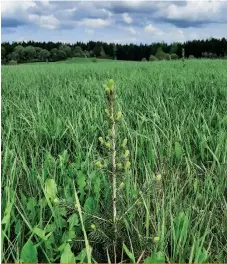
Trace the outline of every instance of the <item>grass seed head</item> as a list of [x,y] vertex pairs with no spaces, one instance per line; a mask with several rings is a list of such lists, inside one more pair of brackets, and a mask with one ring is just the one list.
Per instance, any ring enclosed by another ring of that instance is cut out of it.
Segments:
[[122,163],[118,163],[117,166],[118,169],[122,169],[123,167]]
[[116,119],[119,120],[121,119],[122,115],[123,114],[119,111],[118,110]]
[[154,239],[154,242],[159,242],[160,238],[158,237],[154,237],[153,241]]
[[123,141],[121,146],[124,148],[126,147],[127,143],[127,139],[126,137]]
[[56,197],[53,201],[54,204],[57,205],[60,203],[59,199],[57,198]]
[[108,86],[111,92],[112,91],[114,90],[114,80],[113,79],[109,79],[108,84]]
[[109,110],[107,109],[105,109],[105,112],[109,118],[110,115]]
[[119,187],[121,189],[123,189],[125,187],[125,183],[123,182],[122,181]]
[[104,142],[103,138],[101,137],[98,138],[100,143],[103,144]]
[[127,158],[128,157],[130,153],[129,150],[126,150],[124,154],[124,157]]
[[96,230],[96,228],[95,224],[91,224],[91,226],[90,226],[92,230]]
[[127,161],[125,165],[125,169],[126,169],[130,168],[131,164],[131,162]]
[[102,168],[103,166],[101,162],[102,161],[97,161],[95,164],[97,168]]
[[110,120],[113,121],[114,121],[114,117],[112,116],[110,116]]
[[110,142],[106,142],[105,145],[107,149],[110,149],[111,145]]
[[157,181],[161,181],[162,177],[161,174],[158,174],[156,177]]

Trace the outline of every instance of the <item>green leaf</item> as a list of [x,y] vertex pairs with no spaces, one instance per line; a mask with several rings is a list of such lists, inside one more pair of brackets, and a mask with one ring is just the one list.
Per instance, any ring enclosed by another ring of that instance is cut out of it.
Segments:
[[21,234],[21,220],[17,219],[16,221],[15,228],[15,234],[17,235]]
[[208,257],[208,252],[204,249],[203,248],[203,252],[201,252],[198,258],[198,263],[202,263],[206,262],[206,261]]
[[32,212],[35,210],[35,207],[37,204],[36,200],[33,198],[29,198],[27,204],[27,209]]
[[86,185],[86,181],[85,178],[86,180],[85,176],[82,171],[79,171],[79,172],[77,176],[77,183],[79,187],[79,191],[82,192],[83,192],[83,190]]
[[67,150],[64,150],[59,156],[60,165],[62,166],[67,162],[69,158]]
[[156,252],[158,253],[154,253],[149,257],[147,257],[144,261],[144,263],[165,263],[165,257],[164,253],[160,252]]
[[181,211],[174,220],[174,226],[175,236],[178,241],[179,244],[180,242],[184,244],[186,242],[188,234],[188,228],[189,222],[188,213],[186,214],[182,211]]
[[48,198],[52,200],[54,200],[56,198],[57,192],[57,186],[54,180],[52,179],[47,179],[45,182],[45,193]]
[[57,118],[55,125],[55,138],[59,137],[61,135],[62,129],[62,122],[60,118]]
[[71,242],[73,238],[74,239],[76,238],[76,234],[74,230],[69,230],[71,231],[65,231],[62,236],[61,241],[62,243],[67,242]]
[[[86,257],[87,257],[87,254],[86,249],[82,249],[80,253],[76,256],[75,260],[81,261],[79,262],[81,263],[86,263],[87,260]],[[85,258],[86,259],[86,260],[85,262]]]
[[77,225],[75,226],[79,225],[79,219],[77,214],[76,213],[72,215],[71,216],[68,220],[67,222],[69,223],[69,230],[72,230],[75,225]]
[[38,236],[44,240],[46,240],[45,233],[45,231],[37,227],[36,226],[33,230],[34,233]]
[[61,256],[60,263],[75,263],[75,257],[71,250],[71,248],[69,244],[67,243]]
[[98,176],[95,181],[94,186],[94,193],[97,195],[101,194],[100,193],[101,180],[99,176]]
[[130,252],[126,245],[123,243],[123,248],[125,252],[132,262],[135,263],[135,259],[134,254]]
[[9,202],[5,210],[3,220],[2,218],[1,224],[8,224],[10,221],[10,216],[13,205],[13,202],[10,203]]
[[86,199],[84,206],[84,211],[87,212],[94,212],[96,208],[96,204],[94,199],[92,198],[94,197],[90,197]]
[[21,253],[21,262],[30,263],[36,263],[38,262],[37,251],[36,247],[35,247],[31,241],[27,241],[25,245],[23,247]]
[[175,156],[178,161],[180,161],[182,157],[182,147],[180,143],[179,142],[175,142]]

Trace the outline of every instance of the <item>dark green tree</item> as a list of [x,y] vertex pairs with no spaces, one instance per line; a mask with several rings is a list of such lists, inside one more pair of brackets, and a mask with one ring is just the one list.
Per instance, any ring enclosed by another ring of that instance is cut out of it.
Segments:
[[164,60],[168,57],[166,57],[166,53],[162,50],[162,47],[159,47],[156,52],[155,57],[159,60]]
[[50,56],[50,52],[48,50],[44,49],[42,49],[39,54],[39,60],[41,61],[45,61],[49,60]]

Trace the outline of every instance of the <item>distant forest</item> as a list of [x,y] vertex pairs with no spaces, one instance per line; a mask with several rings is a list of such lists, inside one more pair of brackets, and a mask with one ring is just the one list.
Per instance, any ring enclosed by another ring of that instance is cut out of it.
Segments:
[[130,60],[130,61],[163,60],[177,59],[182,57],[182,49],[184,54],[185,58],[227,58],[227,39],[225,38],[219,39],[212,38],[204,40],[195,40],[182,43],[175,42],[171,44],[163,43],[165,42],[157,43],[135,45],[137,44],[118,44],[93,41],[90,41],[86,43],[81,42],[77,42],[74,44],[69,44],[58,42],[57,43],[51,42],[37,42],[33,41],[23,42],[15,42],[11,43],[7,42],[3,42],[1,46],[1,60],[2,64],[11,64],[40,61],[56,61],[63,60],[74,57],[93,57],[105,59]]

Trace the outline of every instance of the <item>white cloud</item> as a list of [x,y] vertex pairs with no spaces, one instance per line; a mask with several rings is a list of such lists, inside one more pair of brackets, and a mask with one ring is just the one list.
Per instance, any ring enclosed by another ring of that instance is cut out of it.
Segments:
[[144,32],[155,32],[157,29],[150,24],[146,26],[145,26],[144,30],[146,31]]
[[78,9],[76,7],[69,9],[65,9],[65,11],[72,12],[76,11]]
[[126,31],[133,35],[136,35],[138,33],[133,29],[135,28],[130,27],[129,28],[125,28],[125,32]]
[[35,2],[31,0],[29,0],[21,2],[17,1],[1,1],[1,12],[2,16],[7,15],[16,15],[16,12],[24,12],[30,7],[35,7],[36,5],[36,3]]
[[144,30],[145,32],[152,33],[156,35],[162,35],[165,33],[152,25],[150,24],[146,26],[145,25]]
[[109,20],[99,19],[84,19],[81,21],[77,23],[81,26],[85,26],[93,28],[104,27],[110,25],[110,21]]
[[130,24],[131,24],[133,20],[132,19],[129,15],[128,13],[123,13],[122,16],[125,23]]
[[49,0],[39,0],[42,4],[44,6],[48,6],[49,4]]
[[34,23],[39,25],[40,27],[49,29],[53,29],[57,28],[60,22],[60,21],[56,19],[53,15],[46,16],[42,16],[36,15],[33,14],[28,16],[30,21],[34,22]]
[[187,1],[187,4],[184,6],[178,6],[173,4],[169,5],[166,11],[167,18],[172,19],[182,19],[190,21],[200,21],[205,19],[210,20],[215,17],[218,19],[218,15],[220,18],[221,12],[221,8],[225,5],[219,1],[212,2],[192,1]]
[[106,13],[108,17],[112,17],[114,15],[112,13],[104,8],[100,10],[102,10],[102,12]]

